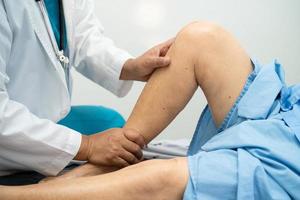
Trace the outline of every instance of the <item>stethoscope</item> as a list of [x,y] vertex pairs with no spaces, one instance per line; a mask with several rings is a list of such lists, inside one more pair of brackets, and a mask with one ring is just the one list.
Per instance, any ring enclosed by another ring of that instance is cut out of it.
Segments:
[[65,38],[66,32],[64,22],[65,19],[62,0],[59,0],[59,8],[60,32],[60,42],[58,47],[58,45],[54,35],[48,14],[45,4],[43,0],[35,0],[38,4],[43,17],[43,20],[45,24],[49,38],[50,38],[52,46],[58,59],[62,66],[65,73],[66,82],[68,90],[71,96],[70,83],[70,77],[69,58],[64,53],[66,37]]
[[58,59],[62,65],[65,70],[67,70],[69,62],[69,58],[64,53],[65,45],[66,37],[65,39],[66,32],[64,24],[64,17],[65,19],[64,13],[62,0],[59,0],[59,9],[60,9],[59,13],[60,27],[60,43],[58,47],[58,45],[53,32],[52,29],[52,28],[48,15],[45,4],[43,0],[35,0],[38,4],[43,17],[43,20],[46,26],[48,35],[51,40],[52,45]]

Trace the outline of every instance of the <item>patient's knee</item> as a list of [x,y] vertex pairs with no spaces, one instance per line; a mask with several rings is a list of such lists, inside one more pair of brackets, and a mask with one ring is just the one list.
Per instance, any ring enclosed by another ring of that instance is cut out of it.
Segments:
[[164,170],[161,171],[159,176],[160,182],[164,185],[162,185],[168,192],[166,193],[172,193],[177,197],[183,194],[187,184],[189,175],[188,171],[188,167],[187,158],[174,158],[176,159],[165,160],[167,161],[162,161],[162,165]]
[[189,24],[182,29],[177,36],[177,40],[183,40],[187,43],[191,44],[191,46],[196,46],[200,44],[203,46],[212,48],[216,46],[217,44],[220,45],[220,38],[221,38],[228,33],[220,26],[210,22],[198,21]]
[[172,182],[174,182],[178,188],[184,189],[187,183],[189,174],[188,171],[188,165],[187,158],[176,158],[171,160],[170,159],[170,164],[169,164],[171,168],[170,170],[170,174],[173,178]]
[[152,195],[152,199],[172,199],[176,200],[182,199],[183,194],[187,184],[188,178],[188,173],[187,158],[175,158],[177,159],[165,160],[159,160],[149,161],[142,164],[145,170],[151,178],[147,178],[148,182],[146,184],[144,189],[144,193],[147,192]]

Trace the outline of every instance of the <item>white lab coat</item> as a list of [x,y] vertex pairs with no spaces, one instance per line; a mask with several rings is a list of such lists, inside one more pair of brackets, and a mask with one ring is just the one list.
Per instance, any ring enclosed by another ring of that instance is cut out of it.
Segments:
[[[65,117],[70,109],[70,94],[68,90],[64,71],[56,57],[38,6],[35,0],[0,0],[0,176],[23,170],[34,170],[45,175],[55,175],[59,172],[72,160],[79,150],[81,139],[81,135],[75,131],[56,124],[56,122]],[[90,79],[119,96],[124,96],[131,87],[132,82],[120,81],[119,78],[121,69],[125,61],[130,58],[129,54],[115,47],[112,41],[104,36],[102,28],[93,12],[93,0],[64,0],[65,15],[68,40],[70,63],[75,69]]]

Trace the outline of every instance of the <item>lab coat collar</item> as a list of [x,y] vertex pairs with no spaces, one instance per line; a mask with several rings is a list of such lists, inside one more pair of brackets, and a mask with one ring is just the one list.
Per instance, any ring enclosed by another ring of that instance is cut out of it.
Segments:
[[41,13],[37,3],[33,0],[31,4],[29,4],[29,11],[30,9],[29,16],[30,20],[38,39],[41,43],[42,46],[49,58],[52,64],[52,67],[54,67],[58,74],[66,89],[68,90],[67,83],[66,84],[65,74],[63,69],[61,65],[57,59],[55,52],[52,46],[50,38],[49,38],[46,26],[44,23],[42,14]]
[[71,67],[73,65],[74,47],[74,40],[72,40],[74,32],[73,28],[75,27],[72,15],[72,11],[73,12],[75,8],[74,1],[72,0],[63,0],[64,13],[65,19],[66,28],[68,48],[70,64]]

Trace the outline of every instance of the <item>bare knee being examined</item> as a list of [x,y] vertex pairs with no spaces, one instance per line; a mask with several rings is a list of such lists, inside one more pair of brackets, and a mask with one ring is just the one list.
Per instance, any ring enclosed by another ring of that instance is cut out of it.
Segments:
[[227,114],[238,97],[252,69],[251,61],[245,50],[244,50],[234,36],[220,26],[206,22],[194,22],[183,29],[178,35],[176,40],[178,48],[186,48],[189,53],[189,58],[193,64],[194,73],[198,84],[201,88],[203,90],[213,114],[216,124],[219,126]]

